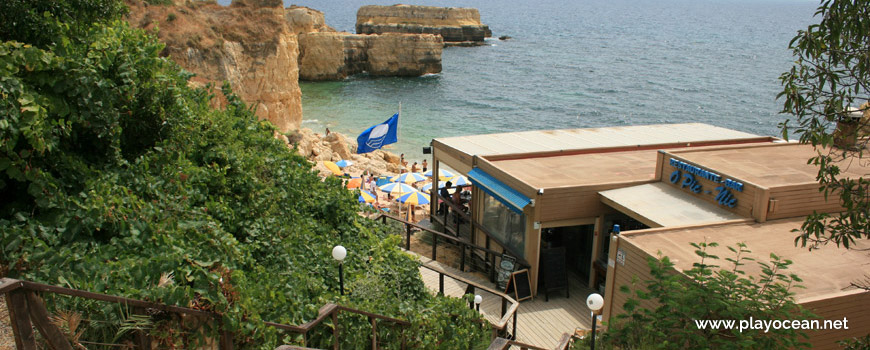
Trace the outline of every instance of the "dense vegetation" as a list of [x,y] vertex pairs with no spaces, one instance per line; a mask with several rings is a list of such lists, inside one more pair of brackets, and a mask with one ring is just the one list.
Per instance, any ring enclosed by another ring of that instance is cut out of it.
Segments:
[[[257,119],[249,109],[224,86],[230,105],[221,111],[210,108],[208,91],[187,87],[189,75],[158,53],[164,48],[155,38],[128,26],[121,19],[125,8],[113,0],[3,0],[0,27],[0,195],[0,260],[3,276],[214,311],[224,315],[222,327],[236,333],[235,342],[240,347],[272,348],[276,345],[301,339],[263,325],[263,320],[296,325],[312,319],[323,304],[332,302],[410,320],[414,326],[406,333],[411,348],[469,348],[488,343],[488,332],[480,328],[479,317],[460,300],[431,296],[420,281],[417,262],[397,249],[398,237],[390,237],[379,224],[358,216],[356,199],[334,179],[320,180],[307,161],[273,138],[274,127]],[[130,328],[145,328],[165,347],[187,347],[198,338],[180,330],[179,320],[159,315],[144,319],[114,305],[47,296],[51,309],[62,317],[69,311],[86,314],[83,322],[81,340],[123,342]],[[343,346],[360,347],[368,340],[367,319],[342,317]],[[339,243],[350,251],[344,265],[347,296],[338,296],[337,266],[329,252]],[[309,346],[326,347],[332,342],[327,325]],[[386,341],[398,339],[385,328],[382,335]]]
[[[720,258],[707,250],[718,243],[692,243],[700,260],[682,274],[676,273],[673,262],[667,257],[648,259],[652,280],[637,281],[631,286],[620,286],[620,293],[631,293],[623,307],[627,313],[615,316],[596,345],[598,349],[795,349],[807,347],[805,331],[792,329],[751,329],[735,330],[699,328],[695,320],[809,320],[813,315],[799,306],[794,299],[792,289],[799,288],[800,278],[786,271],[792,262],[771,254],[768,262],[757,261],[761,271],[758,276],[745,273],[744,266],[752,259],[745,256],[750,252],[743,243],[727,249],[734,255],[725,258],[726,266],[719,265]],[[589,349],[589,339],[575,343],[575,349]]]

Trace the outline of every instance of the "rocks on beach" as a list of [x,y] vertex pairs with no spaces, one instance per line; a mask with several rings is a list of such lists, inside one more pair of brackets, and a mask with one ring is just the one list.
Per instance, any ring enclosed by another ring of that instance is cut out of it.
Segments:
[[307,128],[303,128],[289,137],[282,134],[276,134],[276,137],[285,141],[289,147],[294,148],[299,154],[316,163],[315,168],[325,177],[333,174],[323,165],[323,161],[352,160],[354,164],[344,169],[349,174],[357,175],[368,172],[369,174],[389,176],[399,174],[402,169],[399,156],[384,150],[377,150],[373,152],[362,154],[356,154],[357,145],[355,140],[351,139],[340,133],[332,132],[328,135],[322,135]]

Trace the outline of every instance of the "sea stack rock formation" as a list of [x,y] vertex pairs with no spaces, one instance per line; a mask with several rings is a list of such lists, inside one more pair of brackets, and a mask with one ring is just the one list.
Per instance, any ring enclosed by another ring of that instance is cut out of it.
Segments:
[[488,26],[481,23],[479,10],[471,8],[451,8],[409,5],[398,5],[388,6],[368,5],[360,8],[357,13],[356,32],[362,34],[402,33],[423,34],[435,34],[440,35],[445,43],[462,42],[483,42],[484,38],[492,36]]
[[308,81],[339,80],[355,74],[366,72],[375,76],[420,76],[426,74],[442,72],[441,58],[443,43],[441,36],[429,34],[399,34],[367,35],[327,32],[314,32],[299,35],[299,79]]

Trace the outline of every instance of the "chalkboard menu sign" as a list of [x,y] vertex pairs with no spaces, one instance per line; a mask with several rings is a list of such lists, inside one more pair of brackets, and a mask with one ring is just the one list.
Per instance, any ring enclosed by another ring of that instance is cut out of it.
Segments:
[[497,271],[497,288],[501,290],[505,289],[510,278],[516,267],[516,258],[513,257],[507,254],[503,254],[501,257],[501,261],[498,266]]
[[542,250],[541,261],[541,271],[543,279],[545,296],[545,300],[548,301],[550,291],[562,289],[566,289],[566,297],[569,297],[567,267],[564,247],[555,248]]
[[516,300],[520,301],[532,298],[528,270],[526,269],[525,269],[512,273],[505,291],[506,294],[514,294]]

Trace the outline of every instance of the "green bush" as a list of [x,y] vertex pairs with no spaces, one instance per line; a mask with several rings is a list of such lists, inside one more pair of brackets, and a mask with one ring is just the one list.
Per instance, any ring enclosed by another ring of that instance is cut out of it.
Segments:
[[[387,227],[356,215],[359,208],[355,196],[332,177],[322,182],[307,161],[273,138],[274,126],[260,120],[225,86],[228,105],[224,110],[210,109],[208,91],[187,87],[188,74],[158,54],[164,46],[154,39],[118,20],[77,23],[75,29],[49,14],[42,18],[58,30],[52,40],[11,31],[0,46],[0,214],[0,262],[4,276],[218,312],[224,316],[221,324],[202,323],[203,336],[213,336],[217,326],[236,333],[235,341],[241,348],[274,348],[277,344],[301,340],[264,325],[262,320],[298,325],[314,318],[322,305],[332,302],[412,321],[411,329],[405,332],[410,348],[451,348],[486,347],[489,332],[478,327],[479,315],[464,306],[464,301],[431,296],[419,278],[418,261],[397,249],[398,237],[387,235]],[[143,319],[116,305],[77,299],[46,297],[52,312],[72,311],[100,316],[104,322],[86,322],[85,339],[100,342],[121,342],[131,337],[130,329],[145,327],[162,346],[189,348],[204,338],[178,331],[179,320],[166,315]],[[358,347],[368,341],[368,320],[342,315],[343,342]],[[347,296],[338,296],[337,268],[330,249],[340,243],[350,251],[344,263]],[[327,347],[331,342],[328,324],[315,331],[308,346]],[[399,339],[385,327],[383,339]]]
[[[750,252],[742,242],[735,247],[727,247],[735,255],[724,259],[730,264],[725,269],[715,264],[720,258],[707,252],[718,243],[692,243],[701,260],[690,269],[683,271],[684,275],[676,273],[673,263],[666,257],[659,259],[649,258],[652,279],[632,288],[623,285],[620,292],[633,294],[624,305],[626,313],[613,318],[597,347],[601,349],[783,349],[806,348],[806,334],[799,330],[727,330],[699,329],[696,320],[781,320],[802,320],[814,316],[794,302],[792,288],[799,288],[800,277],[784,272],[792,262],[771,254],[770,262],[757,262],[761,268],[760,276],[747,276],[742,266],[752,259],[744,256]],[[652,300],[657,307],[651,309],[639,307],[642,300]]]

